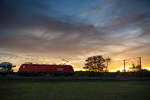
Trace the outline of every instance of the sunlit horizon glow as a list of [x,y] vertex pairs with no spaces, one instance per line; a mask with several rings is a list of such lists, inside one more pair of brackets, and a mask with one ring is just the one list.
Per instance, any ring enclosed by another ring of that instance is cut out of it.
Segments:
[[[26,60],[26,62],[24,60],[21,62],[16,62],[16,61],[15,59],[2,61],[4,62],[7,61],[5,62],[9,61],[13,63],[13,64],[17,66],[14,68],[13,67],[14,72],[17,72],[19,68],[21,65],[22,64],[23,64],[27,62],[32,62],[34,64],[51,64],[62,65],[66,64],[64,65],[72,65],[74,69],[74,71],[88,71],[84,69],[83,68],[85,63],[83,60],[82,62],[73,64],[73,62],[66,60],[68,61],[63,61],[62,59],[58,60],[54,61],[56,60],[51,60],[43,58],[44,59],[41,59],[35,62],[30,60]],[[111,61],[111,62],[108,67],[110,73],[111,72],[116,72],[118,71],[123,72],[124,68],[122,59],[117,58],[114,60],[117,60],[117,64],[116,61]],[[148,65],[142,64],[142,69],[145,69],[150,70],[150,67]],[[129,68],[133,67],[130,65],[132,64],[128,65],[128,63],[125,68],[127,72],[128,71],[131,71]],[[1,60],[0,63],[2,62]]]
[[7,61],[12,63],[18,66],[25,62],[41,63],[56,64],[60,64],[64,63],[61,59],[65,59],[69,61],[68,63],[73,65],[75,70],[80,70],[84,66],[84,62],[87,57],[98,55],[102,55],[105,57],[111,57],[112,61],[109,67],[109,71],[115,71],[119,69],[123,66],[122,60],[130,58],[142,57],[142,64],[143,68],[150,68],[150,28],[150,0],[81,0],[17,0],[0,0],[0,58],[0,62]]

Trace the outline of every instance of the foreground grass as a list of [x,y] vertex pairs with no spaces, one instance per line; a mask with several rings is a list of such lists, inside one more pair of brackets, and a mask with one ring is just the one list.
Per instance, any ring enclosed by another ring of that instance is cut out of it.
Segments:
[[28,80],[24,81],[18,80],[19,81],[11,80],[0,80],[0,100],[149,100],[150,98],[150,94],[149,96],[150,90],[150,82],[146,82],[142,81],[143,82],[137,81],[53,81],[26,81]]

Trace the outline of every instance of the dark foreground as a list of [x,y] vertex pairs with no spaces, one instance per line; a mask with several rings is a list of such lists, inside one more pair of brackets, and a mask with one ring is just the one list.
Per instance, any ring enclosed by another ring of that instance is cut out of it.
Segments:
[[99,80],[0,80],[0,100],[149,100],[150,98],[150,81],[115,81],[109,80],[105,81]]

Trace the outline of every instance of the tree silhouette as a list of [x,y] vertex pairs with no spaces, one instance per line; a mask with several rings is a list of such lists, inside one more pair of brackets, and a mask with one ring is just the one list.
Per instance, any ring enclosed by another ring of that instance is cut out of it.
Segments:
[[86,61],[84,69],[86,69],[90,71],[99,72],[103,71],[103,69],[107,67],[105,66],[104,62],[105,64],[105,59],[100,55],[96,56],[89,57],[84,61]]

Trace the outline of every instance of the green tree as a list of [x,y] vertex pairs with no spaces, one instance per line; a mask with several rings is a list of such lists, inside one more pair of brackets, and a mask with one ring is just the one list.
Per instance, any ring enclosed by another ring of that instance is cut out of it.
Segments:
[[105,59],[100,55],[96,56],[89,57],[84,61],[86,62],[85,65],[84,69],[86,69],[90,71],[99,72],[103,71],[103,69],[107,67],[105,66],[104,62],[105,64]]

